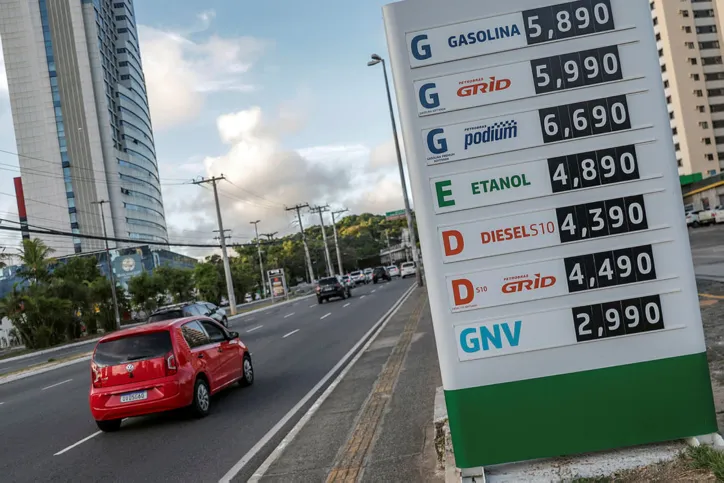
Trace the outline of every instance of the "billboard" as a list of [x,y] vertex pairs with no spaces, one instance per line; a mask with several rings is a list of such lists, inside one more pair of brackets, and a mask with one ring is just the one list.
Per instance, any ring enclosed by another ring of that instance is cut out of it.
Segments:
[[427,284],[456,461],[463,468],[610,449],[712,433],[717,430],[705,346],[687,231],[681,212],[681,193],[649,2],[625,0],[510,0],[505,2],[408,0],[384,6],[384,17],[427,278]]
[[287,286],[284,269],[273,269],[267,271],[267,275],[271,289],[272,301],[279,298],[288,298],[288,293]]

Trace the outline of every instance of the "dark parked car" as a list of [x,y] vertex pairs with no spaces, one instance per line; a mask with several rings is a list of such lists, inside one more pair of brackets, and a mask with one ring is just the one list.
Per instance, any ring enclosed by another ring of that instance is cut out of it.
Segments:
[[151,323],[167,320],[198,316],[205,316],[213,319],[228,328],[228,321],[225,310],[209,302],[189,302],[162,307],[153,312],[149,318],[148,322]]
[[376,267],[373,271],[373,283],[376,284],[384,280],[391,281],[391,277],[389,273],[385,267]]
[[329,277],[320,279],[316,287],[316,291],[318,303],[321,304],[326,300],[335,297],[341,298],[343,300],[351,296],[351,290],[340,277],[334,276],[336,277]]

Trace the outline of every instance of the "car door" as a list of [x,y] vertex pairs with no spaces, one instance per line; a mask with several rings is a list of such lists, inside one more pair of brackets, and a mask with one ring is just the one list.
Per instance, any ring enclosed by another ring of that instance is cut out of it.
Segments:
[[203,372],[209,380],[210,389],[212,393],[218,390],[223,384],[222,379],[219,374],[222,360],[218,342],[212,342],[207,332],[199,320],[195,320],[184,324],[181,328],[182,333],[191,350],[192,363],[196,369],[196,373]]
[[209,337],[210,341],[217,346],[217,355],[219,360],[218,371],[219,385],[223,386],[239,378],[241,375],[242,362],[235,345],[230,344],[228,333],[218,324],[209,320],[200,320],[201,323]]

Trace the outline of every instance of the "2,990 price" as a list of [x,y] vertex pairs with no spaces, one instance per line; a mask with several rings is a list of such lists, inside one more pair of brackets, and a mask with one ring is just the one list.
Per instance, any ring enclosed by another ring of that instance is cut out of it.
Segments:
[[566,270],[569,293],[573,293],[600,288],[605,288],[647,281],[656,280],[656,272],[652,248],[651,244],[637,247],[567,258],[564,261]]
[[640,231],[648,229],[645,205],[643,195],[629,197],[560,208],[556,210],[561,243],[566,243],[588,239]]
[[524,20],[527,39],[529,45],[608,31],[615,29],[610,0],[579,0],[530,10],[522,12]]
[[636,149],[634,145],[627,145],[618,147],[548,159],[549,173],[553,193],[557,193],[598,186],[625,182],[640,179]]
[[613,46],[539,59],[531,61],[536,93],[539,94],[594,85],[623,79],[618,46]]
[[660,296],[656,296],[638,298],[589,306],[572,308],[577,341],[581,342],[665,329]]
[[573,138],[580,138],[631,129],[631,124],[627,100],[625,95],[599,99],[567,105],[541,109],[539,113],[544,142],[548,143],[561,141]]

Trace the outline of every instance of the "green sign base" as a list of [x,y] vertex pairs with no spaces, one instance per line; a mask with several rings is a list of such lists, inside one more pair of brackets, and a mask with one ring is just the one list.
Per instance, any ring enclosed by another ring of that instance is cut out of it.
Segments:
[[459,468],[469,468],[534,459],[584,453],[679,439],[717,432],[717,425],[706,353],[515,382],[445,392],[446,401],[456,463]]

